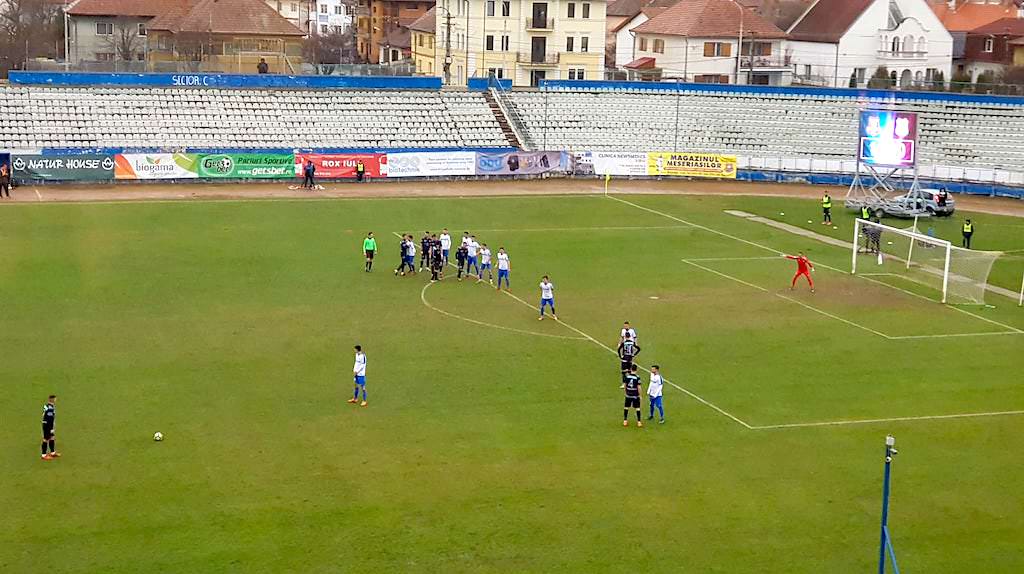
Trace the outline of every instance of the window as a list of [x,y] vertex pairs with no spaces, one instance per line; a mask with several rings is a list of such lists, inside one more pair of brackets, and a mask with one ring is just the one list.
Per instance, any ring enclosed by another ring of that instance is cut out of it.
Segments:
[[639,40],[639,51],[647,51],[648,41],[646,37],[641,37]]
[[137,26],[137,35],[140,36],[145,36],[147,35],[147,31],[146,27],[144,23],[138,23]]
[[298,12],[298,4],[293,2],[290,7],[291,11],[291,12],[296,13]]
[[727,43],[713,42],[704,42],[704,57],[727,57],[731,56],[731,44]]
[[575,3],[568,3],[567,14],[567,18],[575,18],[575,7],[576,7]]
[[590,4],[588,3],[583,3],[582,6],[582,18],[586,19],[590,18]]
[[139,61],[144,61],[146,56],[144,52],[139,52],[137,53],[136,54],[136,60]]
[[334,8],[334,14],[337,15],[343,15],[343,7],[340,5],[336,5]]
[[994,39],[990,37],[985,39],[983,48],[983,52],[988,53],[992,53],[994,48]]
[[804,68],[804,77],[808,77],[812,76],[812,66],[810,65],[806,65],[805,63]]
[[114,61],[114,54],[107,52],[103,52],[101,53],[95,53],[95,57],[96,61]]
[[487,35],[485,38],[485,49],[489,51],[494,51],[494,35]]
[[501,15],[504,17],[510,16],[510,0],[503,0],[502,3]]
[[570,36],[569,35],[566,39],[567,44],[566,45],[566,51],[569,52],[573,52],[574,50],[574,37]]
[[325,14],[329,13],[328,12],[328,6],[325,4],[321,4],[320,7],[320,13]]
[[435,46],[434,45],[434,37],[429,35],[428,40],[428,45],[429,49],[433,50]]
[[427,63],[428,74],[432,74],[433,72],[433,62],[430,60],[428,60]]
[[323,23],[320,27],[320,33],[326,35],[328,32],[328,25],[324,24]]
[[901,46],[899,37],[894,37],[891,42],[890,49],[891,53],[896,53],[900,51],[900,46]]
[[569,68],[568,73],[568,79],[573,80],[585,80],[585,68]]
[[420,34],[417,34],[417,45],[420,47],[424,47],[424,35]]
[[696,83],[729,84],[729,77],[726,75],[696,75],[694,79]]
[[918,38],[917,48],[918,52],[923,52],[921,53],[927,52],[927,42],[926,37],[922,36]]
[[486,16],[491,17],[495,16],[496,0],[486,0]]
[[488,68],[488,76],[500,79],[504,78],[504,72],[503,68]]
[[110,22],[96,22],[96,35],[113,35],[113,24]]
[[583,36],[585,37],[581,37],[580,46],[580,51],[583,52],[588,52],[589,44],[589,37]]
[[855,68],[854,72],[857,84],[859,85],[864,83],[866,75],[866,68]]
[[501,38],[501,50],[506,52],[509,51],[510,40],[510,36],[504,34]]
[[657,53],[664,53],[664,40],[660,39],[655,39],[653,42],[653,51]]

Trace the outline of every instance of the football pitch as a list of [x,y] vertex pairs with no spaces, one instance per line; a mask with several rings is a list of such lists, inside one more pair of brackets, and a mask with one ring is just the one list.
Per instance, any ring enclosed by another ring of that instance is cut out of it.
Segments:
[[[868,572],[877,568],[884,436],[898,437],[889,525],[903,572],[1024,572],[1024,384],[1024,312],[1012,299],[990,293],[987,306],[941,306],[925,285],[849,275],[850,250],[727,214],[738,209],[849,240],[853,218],[837,212],[835,229],[819,230],[820,204],[806,199],[728,196],[579,195],[573,196],[16,205],[0,209],[0,525],[0,572],[228,572]],[[466,230],[512,258],[510,295],[473,281],[429,283],[429,273],[396,278],[398,234],[445,228],[457,239]],[[623,427],[616,344],[624,319],[639,333],[640,366],[662,365],[667,424]],[[971,213],[980,230],[974,247],[1007,252],[992,271],[991,283],[1018,291],[1024,267],[1024,219]],[[58,461],[39,461],[39,415],[47,394],[56,393]],[[350,405],[352,348],[359,343],[368,355],[368,407]],[[815,264],[816,292],[788,286],[796,265],[778,255],[800,250]],[[560,321],[537,321],[538,281],[550,274]],[[363,272],[362,237],[374,230],[380,249],[372,274]],[[958,243],[957,220],[936,221],[938,235]]]

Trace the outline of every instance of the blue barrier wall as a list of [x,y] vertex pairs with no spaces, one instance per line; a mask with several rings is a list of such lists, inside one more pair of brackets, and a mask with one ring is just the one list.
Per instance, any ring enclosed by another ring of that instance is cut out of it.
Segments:
[[951,93],[866,89],[834,88],[808,88],[788,86],[770,86],[668,82],[638,82],[582,80],[541,80],[539,87],[543,90],[567,89],[571,90],[612,91],[685,91],[705,93],[763,94],[768,95],[789,95],[801,97],[833,97],[895,101],[906,101],[955,103],[978,105],[1024,106],[1024,97],[1017,97],[990,95],[975,95]]
[[219,88],[295,88],[376,89],[411,89],[440,90],[442,83],[441,79],[436,77],[376,76],[310,76],[215,74],[147,74],[32,72],[12,71],[8,75],[10,83],[26,85],[81,86],[123,86]]
[[500,87],[505,90],[510,90],[512,87],[512,79],[478,78],[469,78],[467,88],[471,91],[487,91],[492,85]]

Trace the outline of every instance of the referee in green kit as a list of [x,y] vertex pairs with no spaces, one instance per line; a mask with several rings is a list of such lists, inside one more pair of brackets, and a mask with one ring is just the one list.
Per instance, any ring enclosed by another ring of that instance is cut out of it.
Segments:
[[376,241],[373,235],[373,231],[367,233],[367,237],[363,241],[363,248],[365,255],[365,272],[369,272],[372,270],[373,260],[377,247]]

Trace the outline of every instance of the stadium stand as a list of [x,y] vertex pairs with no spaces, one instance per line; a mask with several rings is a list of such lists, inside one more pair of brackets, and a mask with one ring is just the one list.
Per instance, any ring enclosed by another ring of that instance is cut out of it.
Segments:
[[271,90],[184,88],[57,87],[0,86],[0,149],[49,148],[239,148],[350,148],[357,149],[509,147],[508,142],[483,93],[417,90],[371,91],[349,90]]
[[894,108],[919,113],[919,160],[924,166],[954,166],[1024,173],[1024,106],[1017,104],[980,104],[967,102],[869,100],[852,95],[848,97],[794,93],[746,93],[694,91],[661,91],[575,90],[561,88],[541,91],[515,91],[508,94],[536,145],[549,149],[620,151],[681,151],[734,154],[741,157],[740,167],[768,158],[851,160],[857,147],[856,111],[866,107]]

